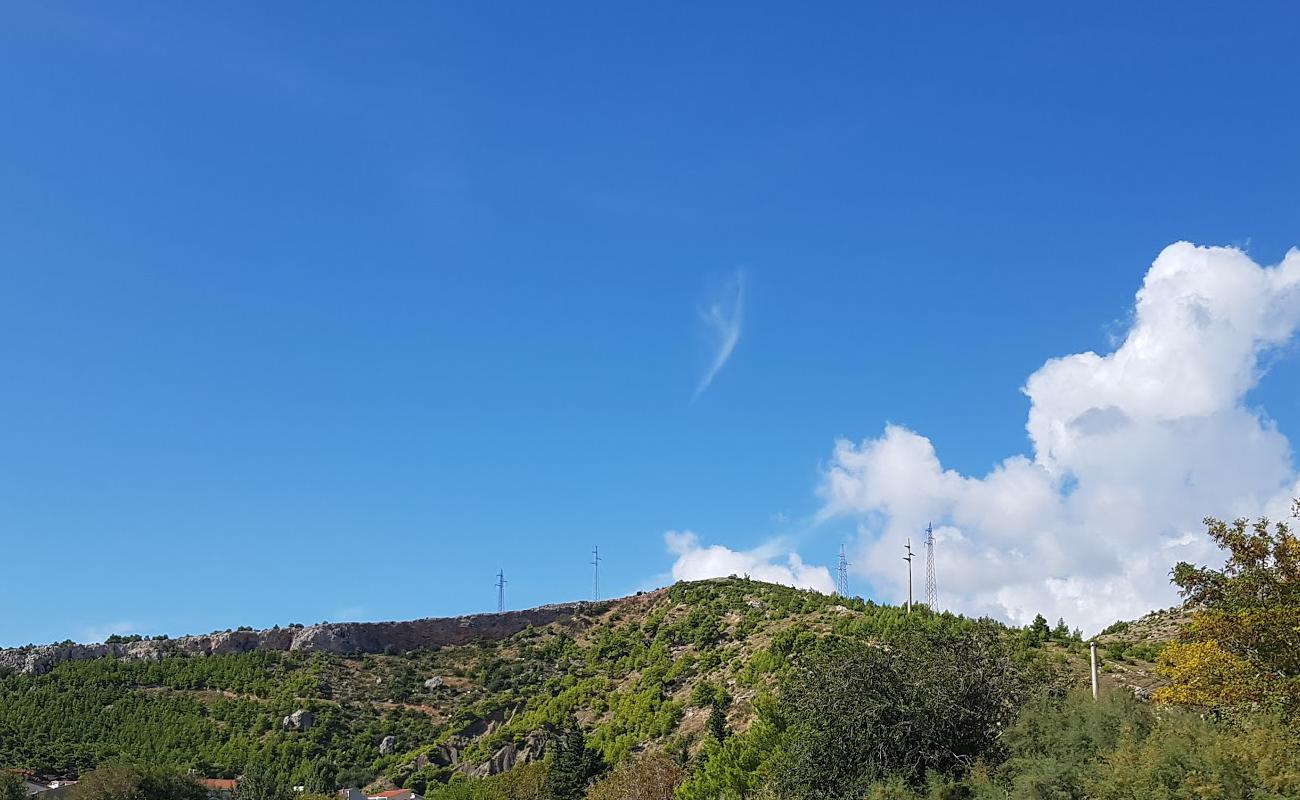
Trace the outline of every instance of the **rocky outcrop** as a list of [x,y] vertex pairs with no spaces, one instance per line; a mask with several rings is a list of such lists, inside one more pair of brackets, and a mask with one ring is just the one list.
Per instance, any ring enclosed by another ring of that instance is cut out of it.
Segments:
[[538,627],[569,619],[595,606],[589,603],[569,603],[511,612],[393,622],[373,622],[324,623],[314,626],[220,632],[177,639],[98,644],[65,643],[0,650],[0,671],[41,674],[66,661],[111,657],[127,659],[157,659],[175,655],[218,655],[263,650],[318,652],[349,654],[395,652],[461,645],[506,638],[531,626]]
[[381,741],[379,745],[379,751],[381,755],[388,755],[394,752],[396,748],[396,737],[392,735],[386,735]]
[[315,714],[305,709],[300,709],[283,718],[282,724],[282,728],[287,731],[303,731],[309,729],[315,722]]
[[546,735],[540,732],[535,732],[527,737],[522,745],[508,743],[499,748],[488,761],[465,772],[472,777],[484,777],[508,771],[519,765],[541,760],[545,754]]

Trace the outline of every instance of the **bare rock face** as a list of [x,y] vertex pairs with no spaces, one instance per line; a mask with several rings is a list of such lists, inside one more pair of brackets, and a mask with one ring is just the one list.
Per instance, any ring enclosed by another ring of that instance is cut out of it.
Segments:
[[425,689],[431,691],[444,686],[444,681],[441,677],[435,676],[424,681],[423,685]]
[[282,728],[287,731],[303,731],[311,727],[315,721],[315,715],[309,711],[302,708],[283,718],[282,724]]
[[43,674],[63,662],[111,657],[127,659],[158,659],[174,655],[211,655],[234,654],[258,650],[321,652],[344,654],[395,652],[461,645],[506,638],[530,626],[541,627],[557,621],[570,619],[589,607],[588,603],[572,603],[511,612],[396,622],[358,623],[324,623],[304,628],[280,628],[219,632],[175,639],[106,644],[83,644],[67,643],[6,649],[0,649],[0,672]]
[[541,732],[534,732],[527,737],[522,745],[508,743],[499,748],[488,761],[471,769],[461,769],[473,777],[484,777],[508,771],[519,765],[541,760],[544,756],[546,739],[545,734]]
[[386,735],[381,741],[379,745],[379,751],[381,755],[390,755],[396,748],[396,737],[392,735]]
[[72,644],[61,644],[9,649],[0,651],[0,670],[30,674],[44,674],[63,661],[92,659],[115,655],[115,645],[96,644],[92,645]]

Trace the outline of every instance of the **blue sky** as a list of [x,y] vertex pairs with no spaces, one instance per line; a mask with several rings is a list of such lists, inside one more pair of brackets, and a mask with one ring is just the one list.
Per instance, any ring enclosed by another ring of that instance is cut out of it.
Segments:
[[[1010,456],[1034,457],[1022,385],[1050,358],[1116,348],[1134,321],[1134,298],[1155,258],[1174,241],[1236,247],[1267,268],[1300,243],[1300,93],[1293,48],[1300,15],[1290,4],[1063,7],[1058,4],[839,6],[654,4],[385,5],[8,4],[0,16],[0,335],[6,388],[0,396],[0,541],[7,566],[0,644],[93,637],[115,630],[175,634],[238,626],[437,615],[494,609],[496,569],[505,569],[514,608],[587,595],[591,546],[601,545],[605,591],[616,595],[670,580],[675,560],[664,533],[690,531],[703,546],[830,566],[843,540],[854,546],[857,592],[896,597],[865,562],[887,527],[871,503],[827,514],[826,484],[837,439],[872,441],[891,423],[925,434],[948,469],[980,477]],[[1268,372],[1235,400],[1288,441],[1300,433],[1300,369],[1289,330],[1262,355]],[[1268,493],[1294,472],[1261,478]]]

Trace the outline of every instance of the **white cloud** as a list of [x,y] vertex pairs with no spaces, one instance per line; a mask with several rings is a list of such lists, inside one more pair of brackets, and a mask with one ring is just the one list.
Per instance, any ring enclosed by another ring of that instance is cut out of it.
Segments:
[[[781,553],[779,542],[771,542],[750,551],[735,551],[720,545],[702,546],[696,534],[689,531],[670,531],[663,535],[669,551],[677,557],[672,568],[672,579],[677,580],[697,580],[734,575],[739,576],[747,575],[753,579],[814,590],[829,594],[834,591],[834,583],[828,569],[823,566],[805,564],[796,552]],[[783,556],[785,564],[776,561]]]
[[696,388],[694,397],[698,397],[711,383],[729,359],[740,338],[743,306],[744,276],[742,272],[736,272],[727,283],[722,293],[722,297],[709,305],[707,309],[701,311],[701,317],[713,342],[715,354],[708,368]]
[[1137,296],[1134,322],[1116,351],[1104,356],[1089,352],[1049,360],[1029,378],[1023,390],[1031,402],[1027,425],[1034,457],[1010,456],[980,478],[944,469],[930,440],[901,426],[888,425],[880,437],[857,443],[839,440],[824,475],[822,516],[859,516],[862,545],[854,564],[883,594],[900,599],[907,580],[899,561],[904,538],[918,535],[929,519],[945,523],[938,530],[937,565],[941,605],[971,613],[986,613],[1023,624],[1040,612],[1093,631],[1113,621],[1177,602],[1167,574],[1177,560],[1216,562],[1220,559],[1201,532],[1203,516],[1283,516],[1300,488],[1289,443],[1262,411],[1245,406],[1245,394],[1259,382],[1261,356],[1291,340],[1300,324],[1300,250],[1293,249],[1277,267],[1260,267],[1240,250],[1178,243],[1165,249],[1151,267]]

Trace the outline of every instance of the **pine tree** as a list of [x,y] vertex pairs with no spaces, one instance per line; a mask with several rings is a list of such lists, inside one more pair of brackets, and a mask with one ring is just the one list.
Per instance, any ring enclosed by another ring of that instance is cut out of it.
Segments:
[[26,791],[22,780],[15,774],[0,769],[0,800],[26,800]]
[[1071,632],[1063,617],[1059,618],[1056,626],[1052,631],[1051,635],[1054,640],[1061,641],[1068,641],[1071,637]]
[[1041,613],[1036,615],[1033,621],[1029,627],[1029,630],[1034,641],[1039,642],[1046,641],[1050,635],[1050,629],[1045,617]]
[[602,773],[604,765],[599,754],[587,748],[584,735],[575,722],[571,722],[568,727],[553,739],[553,752],[542,790],[542,797],[546,800],[581,800],[591,780]]
[[711,735],[720,743],[724,741],[728,736],[728,732],[725,713],[722,702],[715,701],[712,706],[708,722],[708,727]]

